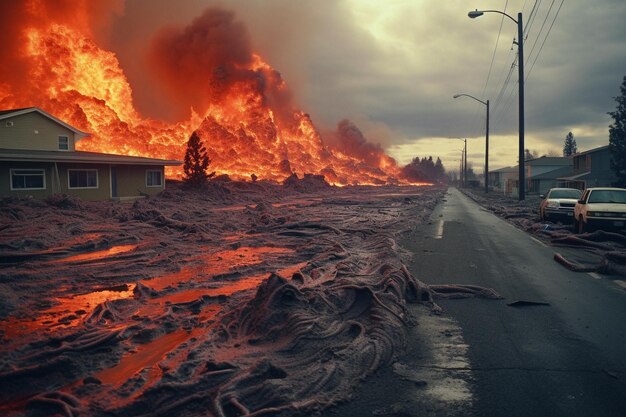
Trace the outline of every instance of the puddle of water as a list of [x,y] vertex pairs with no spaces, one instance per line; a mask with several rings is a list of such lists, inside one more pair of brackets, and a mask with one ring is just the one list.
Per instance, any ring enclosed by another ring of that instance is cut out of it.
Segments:
[[260,235],[257,233],[238,232],[236,233],[230,234],[222,236],[223,241],[228,241],[228,242],[241,240],[245,238],[250,238],[255,237]]
[[[39,330],[61,325],[67,327],[75,326],[79,324],[84,316],[99,304],[108,301],[125,298],[129,298],[133,296],[134,285],[130,285],[126,291],[113,291],[109,290],[97,291],[91,293],[78,295],[71,297],[53,299],[55,305],[39,313],[33,318],[22,319],[10,318],[0,323],[0,329],[4,331],[4,337],[9,340],[19,336],[25,335]],[[66,314],[60,322],[57,317]],[[85,312],[81,314],[74,314],[81,310]]]
[[177,347],[184,342],[198,334],[202,329],[197,328],[189,332],[182,330],[177,330],[173,332],[162,336],[144,345],[139,345],[136,351],[124,356],[116,366],[106,369],[95,374],[94,376],[106,384],[110,384],[119,387],[135,374],[145,368],[154,366],[157,363],[169,352]]
[[70,249],[70,248],[79,244],[84,244],[91,241],[101,238],[102,234],[100,233],[86,233],[88,234],[79,235],[72,238],[67,239],[63,241],[63,245],[48,249],[41,253],[53,253],[61,251]]
[[236,211],[243,210],[246,208],[246,205],[233,205],[235,206],[231,206],[216,208],[214,208],[213,211],[220,212]]
[[[136,312],[137,315],[153,317],[163,312],[163,308],[167,303],[176,304],[194,302],[204,296],[229,296],[237,292],[253,289],[259,286],[263,280],[267,279],[270,273],[266,273],[250,276],[231,282],[225,282],[224,285],[214,288],[195,288],[181,291],[150,300]],[[292,275],[306,266],[309,262],[304,262],[295,264],[276,271],[280,275],[290,280]]]
[[286,248],[268,247],[241,247],[237,249],[222,251],[189,259],[188,262],[201,260],[203,264],[185,268],[178,272],[145,280],[142,283],[156,290],[160,290],[186,282],[207,280],[212,276],[218,275],[230,272],[238,268],[243,267],[256,265],[261,263],[273,255],[277,255],[293,253],[294,251]]
[[136,249],[138,245],[134,244],[130,244],[128,245],[124,245],[114,246],[108,249],[104,250],[80,254],[50,261],[49,263],[54,264],[62,263],[81,262],[104,259],[118,254],[128,252]]
[[[160,337],[144,345],[139,345],[135,351],[125,354],[117,365],[99,372],[94,375],[104,383],[110,384],[118,388],[135,375],[145,370],[144,377],[144,382],[140,389],[119,404],[121,406],[131,402],[162,378],[163,370],[157,365],[167,357],[167,368],[176,369],[186,360],[192,345],[180,350],[180,345],[210,330],[206,328],[195,328],[189,332],[182,330],[178,330]],[[201,311],[199,318],[203,323],[212,319],[221,311],[220,306],[211,305]]]

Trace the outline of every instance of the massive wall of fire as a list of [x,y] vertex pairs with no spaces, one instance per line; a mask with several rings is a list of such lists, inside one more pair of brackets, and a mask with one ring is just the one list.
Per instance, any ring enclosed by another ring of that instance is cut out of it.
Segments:
[[[249,179],[252,173],[260,178],[280,181],[295,172],[300,175],[307,173],[323,174],[329,182],[336,184],[380,184],[392,181],[400,174],[396,163],[379,147],[361,143],[361,149],[353,151],[351,146],[326,145],[309,116],[292,104],[287,86],[281,76],[252,51],[225,54],[212,37],[211,25],[235,24],[233,13],[211,8],[186,27],[166,30],[156,36],[151,54],[152,61],[171,94],[171,101],[188,102],[190,110],[180,122],[167,122],[144,116],[134,107],[132,88],[115,54],[100,47],[83,26],[45,16],[37,9],[43,3],[35,0],[25,0],[21,12],[31,16],[6,30],[13,31],[13,52],[0,54],[0,65],[5,68],[0,85],[0,105],[2,109],[37,106],[80,129],[91,133],[91,137],[81,140],[77,146],[82,150],[182,160],[188,138],[195,129],[204,142],[212,162],[210,169],[235,179]],[[355,126],[349,126],[345,131],[354,136]],[[180,177],[182,168],[169,173]],[[163,107],[172,104],[164,100]]]

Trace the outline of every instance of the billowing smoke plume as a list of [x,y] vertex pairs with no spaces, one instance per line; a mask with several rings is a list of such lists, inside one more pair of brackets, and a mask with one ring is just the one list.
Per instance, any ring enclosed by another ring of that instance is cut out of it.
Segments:
[[250,38],[244,25],[240,22],[235,21],[234,13],[216,8],[210,8],[185,28],[176,28],[170,27],[162,29],[153,40],[150,55],[152,66],[166,87],[171,99],[186,113],[192,105],[196,111],[203,112],[210,99],[219,101],[227,92],[230,85],[243,78],[254,77],[253,73],[247,69],[252,62],[252,50]]
[[353,155],[365,161],[368,165],[379,166],[383,160],[392,160],[384,152],[383,148],[378,144],[369,143],[366,138],[359,128],[354,123],[347,119],[343,119],[338,123],[336,131],[328,133],[324,136],[324,141],[330,148],[341,152],[347,155]]
[[292,110],[291,97],[279,73],[268,67],[257,62],[257,58],[253,53],[251,40],[245,25],[237,20],[234,13],[220,8],[211,7],[185,27],[167,27],[160,30],[153,39],[149,55],[150,69],[156,73],[176,107],[174,111],[180,118],[188,116],[190,106],[198,113],[204,113],[209,105],[220,104],[230,100],[232,94],[245,95],[253,94],[261,97],[264,105],[270,105],[282,119]]

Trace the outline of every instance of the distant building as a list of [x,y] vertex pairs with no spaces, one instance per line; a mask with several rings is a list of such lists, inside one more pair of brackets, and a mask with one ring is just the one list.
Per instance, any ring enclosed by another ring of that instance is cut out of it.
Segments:
[[573,155],[573,171],[571,175],[565,175],[558,178],[559,186],[583,189],[591,187],[611,187],[616,180],[614,172],[610,169],[610,155],[609,146],[607,145],[578,153]]
[[165,188],[164,166],[182,165],[180,161],[76,151],[75,142],[90,135],[75,128],[36,107],[26,108],[0,111],[0,196],[30,196],[41,198],[58,193],[74,195],[86,200],[123,199],[156,194]]
[[[545,194],[549,189],[557,186],[557,178],[564,176],[571,175],[573,162],[571,157],[552,157],[545,156],[525,161],[524,166],[525,166],[526,194]],[[519,185],[519,167],[515,166],[489,172],[490,178],[494,178],[492,185],[495,185],[497,180],[503,192],[510,195],[517,195]]]
[[505,167],[493,171],[489,171],[488,175],[490,188],[503,193],[507,193],[506,185],[511,182],[508,180],[516,180],[518,177],[518,167]]

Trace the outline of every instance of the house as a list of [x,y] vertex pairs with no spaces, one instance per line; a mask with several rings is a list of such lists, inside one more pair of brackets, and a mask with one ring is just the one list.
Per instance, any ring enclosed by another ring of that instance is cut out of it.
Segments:
[[489,180],[489,184],[492,189],[500,192],[507,193],[506,184],[508,183],[510,184],[509,180],[517,179],[518,175],[518,167],[506,167],[495,170],[488,172]]
[[562,176],[558,178],[559,186],[583,189],[590,187],[611,187],[616,180],[614,172],[610,169],[610,162],[611,158],[610,153],[609,146],[607,145],[578,153],[573,155],[573,174]]
[[[557,178],[565,176],[571,175],[573,169],[571,157],[553,157],[543,156],[530,160],[526,160],[524,164],[525,168],[526,194],[545,194],[549,189],[557,186]],[[517,195],[518,191],[518,166],[514,166],[512,172],[507,172],[507,177],[504,183],[504,190],[505,194]]]
[[90,135],[71,126],[36,107],[0,111],[0,196],[30,196],[40,198],[59,193],[74,195],[86,200],[125,199],[157,194],[165,188],[164,167],[182,165],[181,161],[77,151],[75,145],[77,141]]

